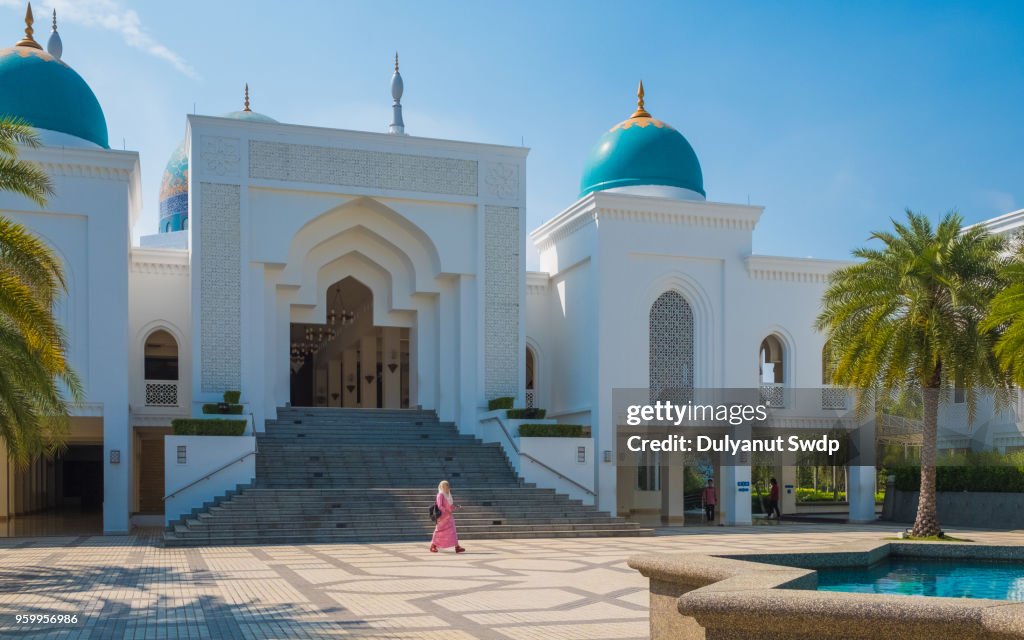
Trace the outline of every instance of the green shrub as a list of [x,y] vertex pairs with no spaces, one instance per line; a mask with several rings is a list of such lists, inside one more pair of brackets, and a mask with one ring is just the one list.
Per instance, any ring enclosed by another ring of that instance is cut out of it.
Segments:
[[201,435],[224,436],[239,436],[243,434],[247,425],[247,420],[225,419],[179,418],[171,421],[174,435]]
[[215,403],[211,403],[202,405],[202,410],[203,414],[225,414],[238,415],[242,414],[243,409],[243,405],[237,404],[227,404],[227,411],[222,411],[219,404]]
[[584,426],[576,424],[524,424],[519,427],[519,435],[522,437],[566,437],[575,438],[584,437]]
[[[1008,456],[998,459],[990,455],[979,464],[950,466],[941,464],[936,467],[936,490],[946,492],[979,492],[1024,493],[1024,465],[1020,465],[1019,458]],[[913,466],[891,467],[888,472],[895,476],[895,487],[902,491],[918,491],[920,487],[920,467]],[[968,456],[970,460],[978,456]]]
[[528,408],[517,408],[513,409],[508,409],[506,414],[508,419],[544,419],[546,415],[546,409]]
[[514,397],[500,397],[492,399],[488,403],[488,410],[491,411],[505,409],[512,409],[514,402]]
[[235,404],[239,403],[241,392],[234,390],[229,391],[225,391],[223,395],[224,402],[231,404]]

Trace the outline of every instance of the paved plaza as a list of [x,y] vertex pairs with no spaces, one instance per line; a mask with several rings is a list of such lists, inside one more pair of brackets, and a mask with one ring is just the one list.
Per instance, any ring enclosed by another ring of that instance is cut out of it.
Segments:
[[[787,524],[728,529],[697,527],[673,530],[652,538],[473,541],[464,555],[427,553],[427,544],[321,545],[163,549],[153,536],[0,539],[0,637],[93,638],[336,638],[569,640],[647,638],[647,587],[645,579],[624,564],[625,557],[638,552],[708,553],[838,546],[854,540],[878,539],[892,535],[892,528],[877,526]],[[1024,532],[960,532],[979,542],[1024,544]],[[17,625],[16,615],[77,615],[77,624]]]

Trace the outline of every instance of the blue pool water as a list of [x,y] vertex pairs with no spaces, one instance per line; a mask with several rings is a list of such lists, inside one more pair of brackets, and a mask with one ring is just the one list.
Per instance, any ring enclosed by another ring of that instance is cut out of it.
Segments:
[[872,593],[1024,601],[1024,563],[969,560],[937,560],[914,558],[892,558],[866,568],[818,570],[819,590],[865,593]]

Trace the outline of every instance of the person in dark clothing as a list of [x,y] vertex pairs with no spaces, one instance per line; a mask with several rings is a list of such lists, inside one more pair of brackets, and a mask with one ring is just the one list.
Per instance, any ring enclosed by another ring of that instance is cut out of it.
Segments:
[[707,479],[707,485],[703,490],[702,497],[706,515],[706,521],[710,523],[714,522],[715,518],[715,510],[717,503],[717,492],[712,478]]
[[770,493],[768,503],[768,519],[772,518],[773,513],[775,514],[777,520],[781,520],[781,513],[779,507],[779,498],[780,500],[778,481],[774,478],[770,478]]

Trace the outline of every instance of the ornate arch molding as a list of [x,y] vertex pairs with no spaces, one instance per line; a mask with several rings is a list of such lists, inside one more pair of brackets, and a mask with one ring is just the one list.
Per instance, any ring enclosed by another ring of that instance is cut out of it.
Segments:
[[440,255],[433,242],[425,232],[407,218],[391,208],[369,197],[360,197],[341,205],[318,216],[300,227],[293,237],[289,247],[286,270],[304,261],[304,257],[320,244],[351,229],[360,227],[395,247],[396,251],[405,255],[422,272],[421,277],[424,284],[431,281],[442,273]]
[[694,330],[693,334],[694,342],[694,388],[712,388],[718,385],[721,379],[717,359],[717,337],[718,331],[713,304],[710,297],[700,283],[685,273],[679,272],[670,272],[652,281],[646,289],[641,290],[636,304],[637,313],[641,315],[645,338],[645,354],[649,353],[650,345],[650,336],[648,331],[650,311],[655,302],[666,292],[673,291],[681,295],[689,305],[693,314]]
[[[352,252],[333,260],[319,268],[315,277],[316,282],[306,289],[324,291],[332,285],[347,277],[354,278],[373,292],[373,323],[378,326],[395,326],[410,327],[413,323],[413,315],[422,307],[407,286],[396,290],[395,281],[390,271],[365,255],[358,252]],[[292,322],[321,324],[326,321],[327,305],[325,296],[321,295],[310,304],[293,298],[290,302],[290,317]]]
[[[301,264],[283,274],[277,287],[297,289],[295,304],[321,305],[325,288],[334,282],[322,283],[320,273],[324,267],[339,259],[351,255],[357,255],[364,261],[372,264],[387,272],[392,281],[395,292],[407,296],[424,290],[417,286],[417,272],[414,264],[392,244],[379,236],[361,228],[340,234],[320,244],[305,256]],[[425,287],[427,294],[437,292]],[[394,296],[389,296],[388,301],[394,301]]]

